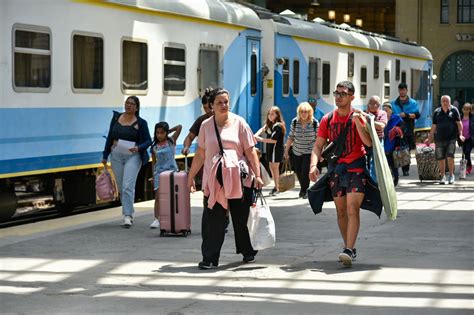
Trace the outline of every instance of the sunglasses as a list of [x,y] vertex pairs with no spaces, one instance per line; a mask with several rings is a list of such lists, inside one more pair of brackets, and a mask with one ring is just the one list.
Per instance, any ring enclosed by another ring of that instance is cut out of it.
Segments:
[[334,97],[344,98],[348,96],[352,95],[354,94],[343,92],[339,92],[335,91],[332,93]]

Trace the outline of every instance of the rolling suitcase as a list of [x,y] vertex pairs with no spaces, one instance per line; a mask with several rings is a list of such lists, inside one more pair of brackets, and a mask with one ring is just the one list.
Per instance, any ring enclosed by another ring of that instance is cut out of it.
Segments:
[[184,171],[165,171],[160,174],[160,187],[158,199],[160,210],[160,227],[161,231],[160,236],[167,235],[181,235],[185,237],[191,233],[190,194],[187,184],[188,173]]
[[434,144],[427,145],[425,144],[418,144],[416,148],[416,153],[415,155],[417,164],[417,168],[420,181],[421,182],[424,180],[439,180],[440,176],[438,164],[435,157],[435,148]]

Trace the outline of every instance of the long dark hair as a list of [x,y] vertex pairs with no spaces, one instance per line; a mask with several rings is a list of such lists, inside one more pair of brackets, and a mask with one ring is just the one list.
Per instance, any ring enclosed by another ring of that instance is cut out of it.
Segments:
[[[286,131],[286,128],[282,113],[281,112],[280,108],[276,106],[272,106],[267,113],[266,123],[265,124],[271,131],[275,123],[280,123],[282,130],[283,135],[285,135]],[[276,118],[275,122],[273,122],[268,118],[268,114],[272,111],[275,111],[277,117]]]
[[127,101],[130,99],[132,99],[135,103],[137,107],[137,110],[135,114],[138,118],[139,117],[140,103],[139,98],[137,96],[131,95],[133,96],[129,96],[126,100]]
[[204,94],[201,99],[202,105],[209,103],[210,96],[213,91],[214,90],[210,87],[205,89]]
[[158,129],[160,128],[164,130],[166,134],[167,139],[171,144],[175,144],[174,143],[173,139],[168,136],[169,134],[169,124],[166,122],[163,121],[156,124],[155,125],[153,139],[152,147],[158,143],[158,139],[156,135]]

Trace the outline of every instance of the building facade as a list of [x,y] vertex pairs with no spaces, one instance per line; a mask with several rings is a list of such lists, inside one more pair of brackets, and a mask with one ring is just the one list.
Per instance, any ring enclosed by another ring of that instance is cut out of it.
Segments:
[[474,0],[396,0],[396,36],[405,41],[414,41],[426,47],[431,51],[434,61],[433,74],[435,79],[433,88],[434,106],[439,106],[441,95],[450,95],[453,103],[457,102],[462,105],[466,102],[474,103]]

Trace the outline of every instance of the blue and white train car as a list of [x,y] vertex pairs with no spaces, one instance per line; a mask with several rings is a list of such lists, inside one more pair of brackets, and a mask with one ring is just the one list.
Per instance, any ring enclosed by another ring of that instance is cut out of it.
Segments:
[[[166,121],[171,125],[182,124],[185,133],[201,112],[200,96],[204,88],[223,86],[230,90],[232,110],[245,118],[255,130],[260,123],[261,79],[259,70],[261,66],[261,21],[251,9],[233,2],[197,0],[134,1],[130,0],[84,1],[7,0],[0,2],[0,129],[0,218],[9,218],[24,199],[32,200],[36,196],[39,201],[28,206],[35,208],[47,207],[48,203],[76,204],[95,203],[92,171],[98,167],[113,110],[123,111],[124,100],[130,95],[137,95],[141,101],[140,115],[147,120],[152,134],[155,122]],[[143,170],[139,181],[143,187],[137,190],[138,199],[147,186],[148,170]]]
[[334,108],[335,101],[332,94],[338,82],[345,80],[353,82],[356,91],[353,106],[364,108],[372,95],[379,95],[382,101],[388,101],[398,97],[398,83],[403,82],[408,84],[409,94],[417,100],[420,108],[421,117],[417,120],[416,129],[426,129],[431,127],[432,99],[431,87],[432,55],[426,48],[418,45],[406,43],[381,35],[364,32],[347,26],[340,26],[325,22],[309,22],[263,12],[259,12],[262,22],[263,62],[269,73],[264,77],[262,114],[264,115],[270,106],[276,105],[281,108],[287,123],[296,115],[296,106],[310,97],[317,98],[319,108],[326,113]]

